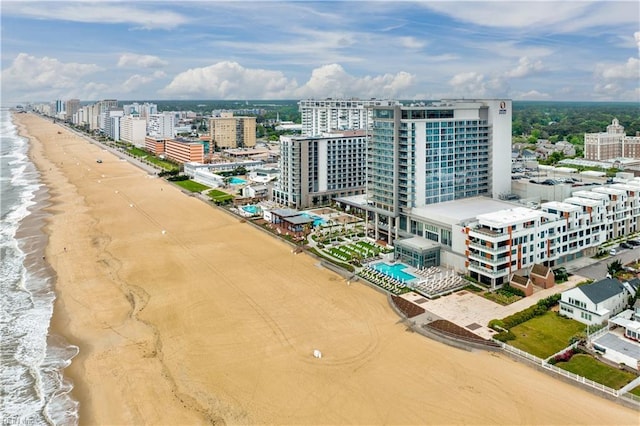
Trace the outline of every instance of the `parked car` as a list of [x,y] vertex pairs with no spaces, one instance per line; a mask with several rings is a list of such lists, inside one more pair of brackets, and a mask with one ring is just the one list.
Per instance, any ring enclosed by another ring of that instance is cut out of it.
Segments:
[[634,247],[630,244],[626,242],[622,242],[620,245],[620,247],[626,249],[630,249]]
[[609,255],[613,256],[617,254],[617,250],[614,248],[612,249],[610,249],[609,254]]
[[640,246],[640,241],[636,240],[628,240],[627,243],[633,246]]

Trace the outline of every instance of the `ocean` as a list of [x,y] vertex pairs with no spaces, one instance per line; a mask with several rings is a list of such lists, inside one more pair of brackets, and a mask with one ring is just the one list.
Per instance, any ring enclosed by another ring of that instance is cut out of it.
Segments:
[[0,249],[0,365],[0,418],[3,425],[72,425],[78,423],[78,402],[71,398],[72,383],[63,378],[63,370],[78,352],[78,347],[68,344],[62,337],[49,334],[49,330],[55,298],[55,275],[46,262],[44,251],[47,241],[43,228],[47,214],[43,209],[47,206],[48,194],[47,189],[40,180],[40,175],[28,156],[29,141],[19,136],[8,109],[2,108],[0,112]]

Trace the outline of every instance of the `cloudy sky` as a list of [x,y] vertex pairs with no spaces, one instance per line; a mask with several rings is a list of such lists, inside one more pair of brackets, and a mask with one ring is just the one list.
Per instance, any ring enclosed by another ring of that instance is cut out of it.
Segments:
[[1,92],[3,105],[16,102],[77,98],[84,100],[115,98],[123,100],[194,99],[288,99],[342,97],[405,99],[438,99],[448,97],[509,97],[516,100],[640,101],[640,4],[636,1],[500,1],[429,1],[407,2],[386,1],[290,2],[266,1],[77,1],[1,1]]

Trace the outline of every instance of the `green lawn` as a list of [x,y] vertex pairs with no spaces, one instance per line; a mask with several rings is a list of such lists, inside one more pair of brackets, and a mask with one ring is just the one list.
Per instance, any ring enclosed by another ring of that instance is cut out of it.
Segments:
[[205,190],[211,188],[207,186],[196,182],[191,180],[185,180],[183,181],[175,181],[174,183],[179,186],[189,191],[194,192],[201,192]]
[[639,397],[640,397],[640,386],[638,386],[628,392],[632,394],[633,394]]
[[636,375],[610,366],[598,361],[589,355],[583,354],[578,354],[572,357],[570,361],[557,363],[556,366],[563,369],[574,373],[596,382],[617,390],[630,382],[637,377]]
[[549,311],[543,315],[535,317],[530,320],[511,328],[511,332],[516,336],[516,339],[509,342],[509,344],[523,350],[536,356],[544,359],[563,349],[569,345],[569,339],[575,334],[585,330],[585,325],[577,321],[559,316],[557,313]]
[[164,160],[142,149],[135,147],[130,147],[126,149],[130,154],[136,157],[143,158],[147,161],[165,170],[171,170],[178,169],[177,165],[169,161]]
[[214,189],[210,191],[207,194],[215,204],[224,204],[234,199],[233,195],[227,193],[219,190]]

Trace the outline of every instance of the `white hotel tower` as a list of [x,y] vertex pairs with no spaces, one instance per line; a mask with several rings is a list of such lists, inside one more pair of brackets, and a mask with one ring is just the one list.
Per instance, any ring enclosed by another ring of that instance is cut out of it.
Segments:
[[302,125],[302,135],[313,136],[345,130],[367,129],[372,122],[372,113],[371,108],[378,106],[390,106],[398,104],[397,101],[372,99],[368,100],[360,100],[355,98],[349,99],[328,99],[320,100],[302,100],[298,102]]

